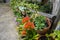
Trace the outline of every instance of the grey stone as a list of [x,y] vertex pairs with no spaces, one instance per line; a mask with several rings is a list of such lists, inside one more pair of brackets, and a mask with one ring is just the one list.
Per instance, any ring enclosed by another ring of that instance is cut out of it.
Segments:
[[16,28],[15,18],[13,13],[10,7],[9,6],[2,4],[4,5],[0,4],[0,40],[18,40],[18,33],[15,28]]

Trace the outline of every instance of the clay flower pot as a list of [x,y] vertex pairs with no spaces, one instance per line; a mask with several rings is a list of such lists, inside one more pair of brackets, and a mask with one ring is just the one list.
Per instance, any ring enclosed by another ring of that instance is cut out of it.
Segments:
[[48,27],[45,28],[41,30],[37,30],[37,33],[41,35],[42,35],[46,34],[49,29],[50,29],[51,25],[51,20],[48,18],[46,18],[46,22],[48,26]]

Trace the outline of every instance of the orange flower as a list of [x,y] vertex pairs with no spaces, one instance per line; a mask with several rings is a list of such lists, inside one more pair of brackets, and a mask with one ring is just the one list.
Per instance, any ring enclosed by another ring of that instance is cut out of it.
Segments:
[[35,26],[34,25],[32,22],[27,22],[24,27],[24,28],[28,29],[32,28],[30,29],[34,29]]
[[26,31],[24,29],[21,33],[22,35],[26,35]]
[[24,23],[30,20],[30,18],[28,16],[23,18],[22,23]]

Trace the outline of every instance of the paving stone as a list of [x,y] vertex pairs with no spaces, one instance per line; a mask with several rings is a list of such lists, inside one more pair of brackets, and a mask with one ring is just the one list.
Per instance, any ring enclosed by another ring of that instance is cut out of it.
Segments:
[[15,28],[16,28],[16,24],[14,15],[12,11],[9,6],[0,4],[0,40],[18,40],[18,34]]

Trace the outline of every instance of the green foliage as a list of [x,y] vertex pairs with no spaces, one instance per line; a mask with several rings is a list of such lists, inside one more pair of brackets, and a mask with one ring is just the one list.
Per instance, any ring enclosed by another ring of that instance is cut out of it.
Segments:
[[46,35],[47,37],[51,37],[50,36],[54,38],[56,40],[60,40],[60,30],[55,30],[54,32]]
[[22,15],[20,11],[20,13],[16,11],[14,11],[15,16],[21,18],[22,18]]
[[26,36],[24,40],[37,40],[35,39],[39,36],[34,29],[30,29],[32,30],[27,30],[27,32]]
[[22,18],[18,18],[17,17],[16,22],[22,23]]
[[53,35],[54,34],[53,38],[55,35],[55,40],[60,40],[60,31],[59,30],[57,31],[58,30],[54,31]]
[[46,3],[48,4],[44,4],[43,6],[40,6],[40,11],[48,13],[51,13],[52,11],[52,5],[51,7],[50,3]]
[[39,11],[50,13],[52,9],[51,5],[49,4],[51,3],[44,4],[46,5],[41,5],[41,3],[40,3],[35,0],[34,1],[32,0],[29,1],[25,0],[11,0],[10,5],[11,3],[12,8],[16,10],[16,7],[23,6],[34,10]]
[[46,18],[47,17],[41,16],[39,16],[35,18],[35,25],[37,30],[40,30],[46,27],[46,23],[45,25],[46,21],[45,22]]
[[27,3],[26,0],[21,0],[23,1],[19,0],[18,1],[16,0],[11,0],[11,3],[10,3],[13,9],[14,8],[18,6],[24,6],[29,8],[36,9],[38,8],[38,5],[30,3]]

